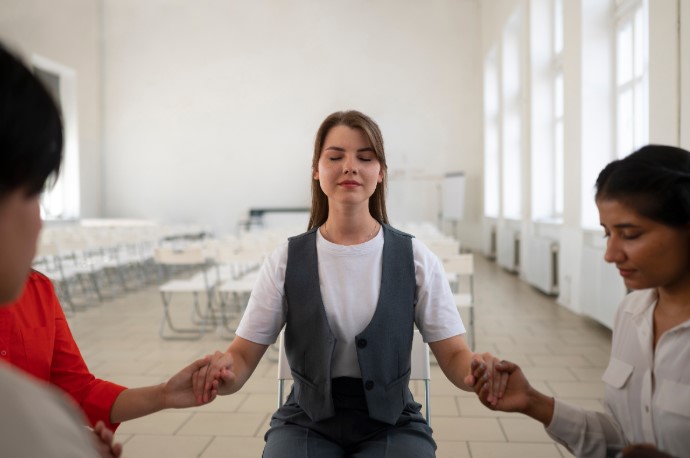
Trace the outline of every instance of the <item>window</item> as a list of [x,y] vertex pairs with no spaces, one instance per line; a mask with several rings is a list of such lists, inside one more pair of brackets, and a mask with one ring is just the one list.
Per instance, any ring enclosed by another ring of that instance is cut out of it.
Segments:
[[485,123],[484,138],[485,142],[484,167],[484,208],[485,216],[495,218],[499,217],[500,177],[500,152],[499,148],[500,130],[499,81],[498,82],[497,51],[495,46],[488,54],[484,67],[484,105]]
[[77,127],[76,74],[73,70],[62,65],[41,57],[33,56],[32,63],[34,73],[52,95],[62,115],[63,121],[63,159],[59,176],[53,186],[46,189],[41,198],[41,211],[43,219],[69,219],[78,218],[80,214],[79,154]]
[[502,142],[501,146],[502,158],[502,187],[503,218],[520,219],[522,215],[522,98],[522,55],[521,50],[523,46],[520,10],[512,16],[503,34],[501,71],[502,103]]
[[553,71],[552,85],[553,95],[553,150],[553,201],[552,216],[562,218],[564,207],[564,110],[563,45],[563,0],[553,0],[553,19],[552,23],[553,45],[552,67]]
[[642,0],[620,0],[618,4],[616,29],[616,157],[622,158],[648,142],[648,74],[648,45],[646,21],[646,12]]

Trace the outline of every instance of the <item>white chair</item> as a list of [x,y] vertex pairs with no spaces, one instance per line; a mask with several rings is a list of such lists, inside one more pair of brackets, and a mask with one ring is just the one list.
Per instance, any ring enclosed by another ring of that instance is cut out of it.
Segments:
[[[474,267],[474,260],[472,254],[461,254],[447,257],[442,259],[443,265],[451,283],[455,283],[454,294],[455,303],[459,310],[467,309],[469,313],[470,349],[474,350],[475,344],[474,305],[474,289],[473,285]],[[468,281],[468,292],[460,292],[459,284],[462,277],[467,277]]]
[[[201,247],[189,247],[181,249],[157,248],[154,253],[154,261],[162,267],[183,266],[202,269],[200,273],[189,279],[172,280],[162,284],[159,288],[163,303],[164,311],[160,328],[160,337],[167,340],[192,339],[198,339],[211,328],[214,319],[212,307],[213,290],[215,286],[210,278],[207,260]],[[171,298],[174,293],[191,293],[193,297],[192,322],[198,326],[192,328],[182,328],[174,326],[170,309]],[[206,310],[202,313],[199,309],[199,294],[205,294],[207,298]],[[170,332],[166,333],[166,325]],[[200,317],[195,321],[194,316]]]
[[235,328],[231,323],[235,322],[244,312],[250,294],[254,287],[258,274],[258,270],[263,260],[263,253],[243,251],[237,252],[234,248],[228,249],[220,248],[217,252],[215,259],[218,282],[217,290],[221,311],[222,325],[229,334],[225,337],[234,337]]
[[435,239],[423,240],[423,243],[435,254],[441,259],[458,255],[460,252],[460,241],[455,239],[446,238],[442,239]]
[[[425,396],[425,417],[429,426],[431,425],[430,412],[430,365],[429,348],[428,344],[424,343],[421,333],[415,328],[413,338],[413,343],[411,353],[411,367],[410,380],[420,380],[424,382]],[[284,402],[284,381],[293,379],[287,358],[284,348],[284,331],[281,331],[279,338],[278,381],[278,407],[280,408]]]

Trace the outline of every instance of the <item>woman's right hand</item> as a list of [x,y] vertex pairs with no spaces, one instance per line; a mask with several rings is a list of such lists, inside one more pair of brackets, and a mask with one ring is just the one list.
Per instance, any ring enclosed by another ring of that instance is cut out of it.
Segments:
[[486,366],[475,361],[472,361],[471,370],[475,380],[473,388],[482,403],[489,409],[510,412],[518,412],[525,413],[529,405],[531,387],[520,367],[513,363],[506,361],[501,361],[494,366],[494,370],[499,373],[507,374],[508,378],[506,387],[502,397],[500,397],[496,403],[489,402],[489,397],[492,389],[490,375]]
[[487,407],[492,410],[523,413],[541,422],[546,426],[550,424],[553,417],[555,402],[553,398],[545,395],[534,389],[529,383],[520,367],[512,362],[502,361],[494,366],[494,371],[509,375],[503,396],[499,398],[497,402],[492,405],[489,401],[489,396],[491,389],[490,379],[486,373],[486,366],[473,363],[471,369],[476,381],[473,387],[481,402]]
[[193,389],[199,403],[207,403],[215,394],[226,395],[233,392],[233,386],[236,379],[233,369],[233,356],[228,352],[221,352],[217,351],[213,354],[206,357],[210,359],[208,364],[199,369],[193,376]]

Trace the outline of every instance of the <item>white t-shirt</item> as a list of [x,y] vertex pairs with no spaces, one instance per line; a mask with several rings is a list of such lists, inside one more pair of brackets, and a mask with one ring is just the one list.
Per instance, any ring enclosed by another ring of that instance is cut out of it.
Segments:
[[[371,240],[362,244],[351,246],[338,245],[328,241],[317,231],[317,249],[320,289],[329,325],[337,340],[332,366],[332,377],[361,377],[356,350],[355,337],[365,329],[374,315],[380,292],[384,238],[383,231],[379,230],[378,234]],[[465,329],[460,317],[440,260],[418,240],[413,238],[412,242],[417,290],[416,294],[415,323],[427,343],[437,341],[465,333]],[[266,259],[260,271],[245,312],[236,333],[240,337],[259,344],[269,345],[275,342],[286,320],[287,308],[284,292],[284,283],[289,242],[285,242]]]

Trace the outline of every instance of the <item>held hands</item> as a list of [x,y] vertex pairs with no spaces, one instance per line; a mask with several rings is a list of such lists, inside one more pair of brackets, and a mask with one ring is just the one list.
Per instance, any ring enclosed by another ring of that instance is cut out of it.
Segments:
[[470,373],[465,377],[464,381],[467,386],[474,389],[478,394],[477,387],[485,390],[484,393],[485,401],[487,406],[495,406],[504,395],[508,381],[509,373],[499,372],[496,368],[501,362],[489,352],[481,354],[475,353],[470,364]]
[[164,398],[163,405],[168,408],[183,408],[201,405],[208,403],[214,400],[217,394],[214,390],[210,390],[206,398],[200,399],[197,395],[196,386],[197,374],[211,363],[211,356],[209,355],[192,363],[173,376],[164,384],[162,390]]
[[[473,361],[471,365],[472,376],[476,382],[473,387],[481,402],[490,409],[511,412],[519,412],[527,415],[541,422],[546,426],[550,424],[553,418],[555,402],[553,398],[540,393],[530,385],[520,367],[513,363],[506,361],[500,361],[494,367],[494,373],[500,373],[501,386],[504,390],[502,396],[495,397],[494,389],[487,376],[488,371],[486,366],[477,361]],[[508,377],[504,385],[504,376]]]
[[208,355],[205,359],[207,363],[196,371],[193,377],[193,391],[196,398],[197,402],[201,404],[209,402],[214,399],[217,394],[224,395],[232,393],[236,378],[233,368],[234,361],[231,353],[224,353],[217,351],[212,355]]
[[[490,377],[491,373],[487,365],[474,359],[471,364],[471,370],[475,383],[471,385],[482,403],[491,410],[497,410],[509,412],[525,412],[529,405],[530,398],[529,394],[532,389],[519,366],[507,361],[498,361],[493,368],[494,377]],[[499,379],[503,395],[496,399],[494,386]]]

